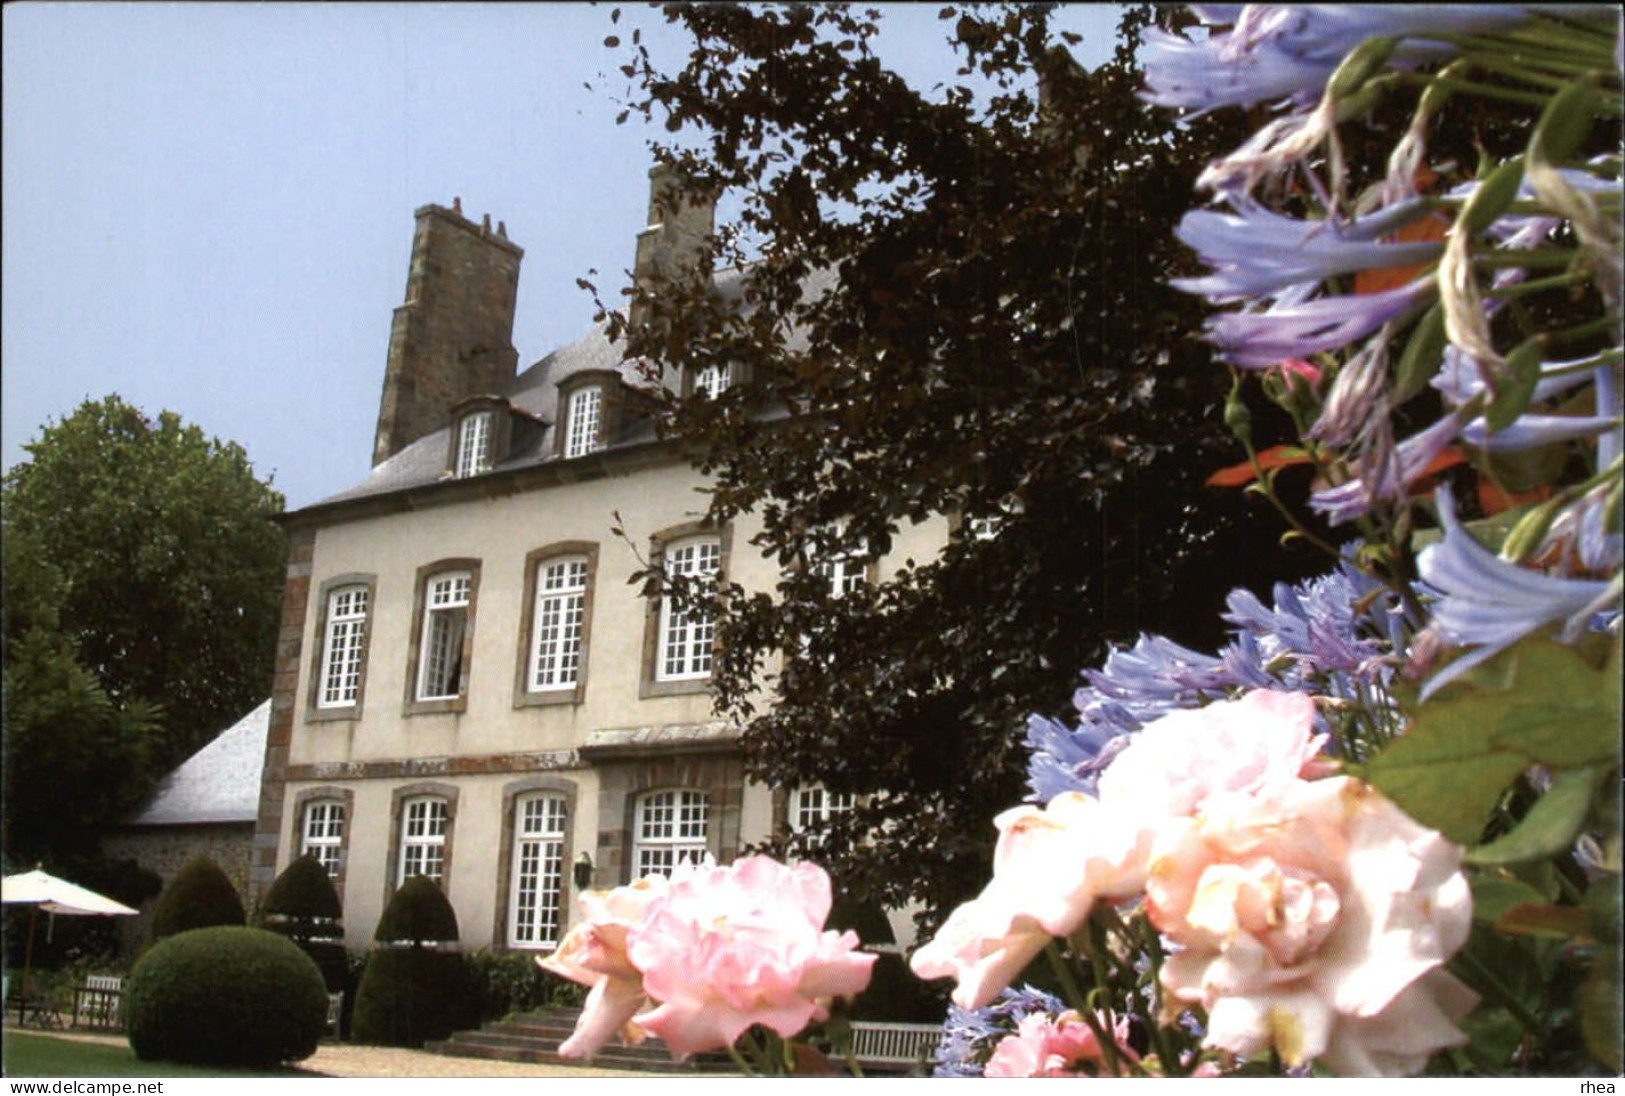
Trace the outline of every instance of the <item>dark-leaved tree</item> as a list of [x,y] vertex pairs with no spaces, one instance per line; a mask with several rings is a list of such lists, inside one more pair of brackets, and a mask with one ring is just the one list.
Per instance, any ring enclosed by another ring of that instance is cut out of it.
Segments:
[[[731,193],[743,206],[737,224],[719,233],[705,258],[738,274],[670,278],[629,290],[630,310],[603,309],[630,353],[669,375],[717,366],[751,379],[716,396],[668,397],[662,420],[712,476],[711,518],[758,515],[757,548],[784,566],[776,591],[722,590],[714,683],[720,712],[742,724],[751,776],[778,787],[816,782],[863,797],[822,836],[822,855],[851,896],[944,912],[986,879],[993,815],[1024,797],[1022,727],[1029,712],[1064,713],[1081,669],[1143,630],[1214,646],[1227,589],[1320,566],[1306,554],[1283,562],[1278,530],[1239,493],[1206,488],[1204,477],[1241,457],[1220,421],[1228,377],[1195,338],[1201,308],[1164,284],[1181,261],[1172,233],[1205,159],[1240,142],[1239,122],[1199,118],[1177,128],[1139,101],[1132,42],[1156,12],[1143,6],[1125,13],[1116,58],[1090,74],[1074,64],[1040,4],[943,10],[947,40],[962,62],[960,83],[927,95],[884,68],[872,49],[880,17],[855,6],[667,5],[664,17],[689,32],[693,47],[680,71],[663,72],[634,37],[625,70],[636,82],[629,108],[679,136],[654,149],[702,194]],[[948,514],[953,532],[944,551],[835,598],[822,558],[877,559],[909,525]]]

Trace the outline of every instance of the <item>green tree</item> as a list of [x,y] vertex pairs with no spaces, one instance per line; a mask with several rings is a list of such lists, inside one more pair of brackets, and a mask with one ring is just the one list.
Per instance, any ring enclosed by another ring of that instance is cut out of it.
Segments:
[[[1152,9],[1127,12],[1115,60],[1088,74],[1071,62],[1042,5],[942,10],[963,81],[926,95],[884,68],[870,49],[880,17],[855,7],[667,5],[664,17],[688,30],[694,44],[680,72],[663,73],[634,35],[625,71],[637,85],[628,109],[680,136],[655,148],[703,194],[732,193],[743,203],[738,223],[719,233],[705,258],[728,267],[757,256],[737,279],[682,276],[629,291],[639,323],[604,308],[629,351],[667,371],[722,366],[752,378],[715,398],[669,396],[662,420],[713,477],[709,515],[720,522],[754,511],[764,526],[754,543],[784,568],[775,592],[720,591],[716,685],[719,711],[742,724],[750,774],[776,787],[814,782],[871,796],[823,836],[823,855],[852,894],[944,910],[985,879],[990,819],[1023,796],[1025,716],[1065,711],[1080,669],[1144,629],[1213,647],[1227,588],[1318,566],[1306,553],[1284,562],[1274,533],[1240,494],[1205,487],[1206,474],[1239,458],[1220,420],[1228,379],[1190,334],[1200,323],[1201,307],[1164,284],[1182,259],[1171,231],[1208,156],[1239,143],[1238,122],[1197,119],[1176,129],[1140,102],[1132,46]],[[819,559],[879,557],[906,525],[947,513],[963,519],[941,558],[909,561],[897,576],[834,598]],[[646,572],[648,588],[707,596]]]
[[36,626],[63,636],[79,664],[121,710],[139,702],[164,714],[164,734],[151,748],[151,762],[160,771],[179,762],[264,697],[270,677],[285,560],[285,538],[274,518],[284,505],[281,495],[257,477],[239,445],[210,438],[169,411],[153,420],[115,395],[86,403],[26,447],[29,457],[5,473],[3,511],[5,540],[27,546],[25,552],[7,551],[5,640],[9,668],[12,643]]

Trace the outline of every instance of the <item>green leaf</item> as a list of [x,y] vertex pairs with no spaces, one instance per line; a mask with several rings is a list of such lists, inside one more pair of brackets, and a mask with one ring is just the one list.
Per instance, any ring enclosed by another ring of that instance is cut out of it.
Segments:
[[1508,426],[1524,413],[1540,379],[1544,336],[1536,336],[1526,340],[1507,355],[1506,362],[1509,379],[1497,392],[1484,417],[1492,435]]
[[1575,647],[1532,636],[1490,662],[1505,662],[1506,689],[1518,699],[1510,700],[1490,736],[1495,747],[1519,752],[1534,762],[1556,767],[1577,767],[1615,760],[1619,751],[1619,724],[1613,695],[1619,682],[1606,680],[1606,670],[1590,664]]
[[1507,699],[1496,694],[1443,701],[1437,698],[1422,707],[1411,727],[1362,768],[1365,779],[1421,823],[1464,845],[1477,842],[1505,787],[1529,764],[1525,756],[1494,747],[1489,730],[1507,707]]
[[1548,103],[1529,141],[1529,159],[1552,164],[1560,163],[1574,156],[1589,133],[1595,118],[1596,84],[1594,77],[1586,76],[1571,83]]
[[1479,234],[1502,215],[1514,200],[1523,175],[1524,165],[1523,157],[1516,157],[1501,164],[1479,185],[1459,215],[1460,222],[1471,236]]
[[1479,1008],[1462,1020],[1459,1025],[1469,1040],[1466,1052],[1481,1070],[1494,1073],[1504,1068],[1521,1044],[1524,1032],[1521,1024],[1507,1010],[1499,1008]]
[[1469,880],[1472,894],[1474,920],[1494,924],[1508,911],[1518,905],[1539,904],[1545,901],[1545,897],[1540,891],[1526,883],[1510,877],[1486,873],[1472,875]]
[[1589,1053],[1611,1071],[1618,1073],[1622,1069],[1621,1050],[1621,1010],[1620,953],[1618,947],[1611,946],[1601,949],[1586,980],[1580,988],[1575,1004],[1583,1037]]
[[1442,305],[1436,302],[1425,314],[1412,333],[1396,365],[1392,401],[1395,406],[1408,401],[1423,390],[1437,370],[1446,344],[1446,332]]
[[1491,843],[1468,851],[1465,858],[1467,862],[1482,865],[1499,865],[1547,858],[1562,853],[1572,846],[1583,826],[1590,810],[1593,794],[1605,773],[1602,765],[1556,772],[1548,790],[1511,832]]

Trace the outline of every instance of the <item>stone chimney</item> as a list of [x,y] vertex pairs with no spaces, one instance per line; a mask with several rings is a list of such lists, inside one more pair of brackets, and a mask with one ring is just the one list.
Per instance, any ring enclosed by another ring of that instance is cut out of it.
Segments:
[[[699,198],[681,193],[682,176],[674,166],[662,163],[650,169],[650,197],[647,225],[637,236],[634,270],[634,287],[653,293],[700,260],[715,226],[715,199],[710,197]],[[632,326],[642,324],[644,309],[634,299],[629,316]]]
[[499,232],[464,218],[458,201],[452,210],[432,203],[415,210],[416,225],[405,302],[394,312],[373,457],[375,467],[416,440],[446,425],[451,407],[472,396],[499,393],[516,372],[518,356],[512,342],[518,274],[523,251]]

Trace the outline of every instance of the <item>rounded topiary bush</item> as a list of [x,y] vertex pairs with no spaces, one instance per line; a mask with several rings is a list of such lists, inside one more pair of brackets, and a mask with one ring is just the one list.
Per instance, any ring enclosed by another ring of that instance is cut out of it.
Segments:
[[424,1042],[447,1038],[452,1032],[475,1026],[481,1021],[478,987],[461,953],[424,948],[382,947],[371,951],[357,991],[351,1022],[351,1040],[358,1043],[420,1048]]
[[151,926],[151,938],[155,941],[193,929],[223,925],[242,926],[247,923],[244,908],[235,888],[222,869],[212,860],[200,857],[188,862],[161,893],[154,908]]
[[412,876],[398,889],[387,906],[376,927],[374,941],[380,943],[420,943],[457,942],[460,936],[454,909],[437,883],[425,876]]
[[304,856],[294,860],[272,883],[261,906],[261,922],[264,928],[289,938],[318,964],[329,992],[344,990],[347,958],[343,943],[342,908],[337,892],[325,868],[314,857]]
[[211,1065],[265,1066],[302,1060],[314,1053],[326,1026],[327,992],[315,963],[288,939],[264,930],[239,926],[215,926],[172,935],[154,944],[136,965],[129,978],[125,1005],[129,1043],[139,1058]]
[[455,912],[437,883],[418,875],[407,880],[390,900],[375,930],[375,943],[358,986],[350,1036],[355,1042],[414,1047],[479,1023],[479,990],[462,954],[433,947],[435,943],[455,943],[460,937]]

